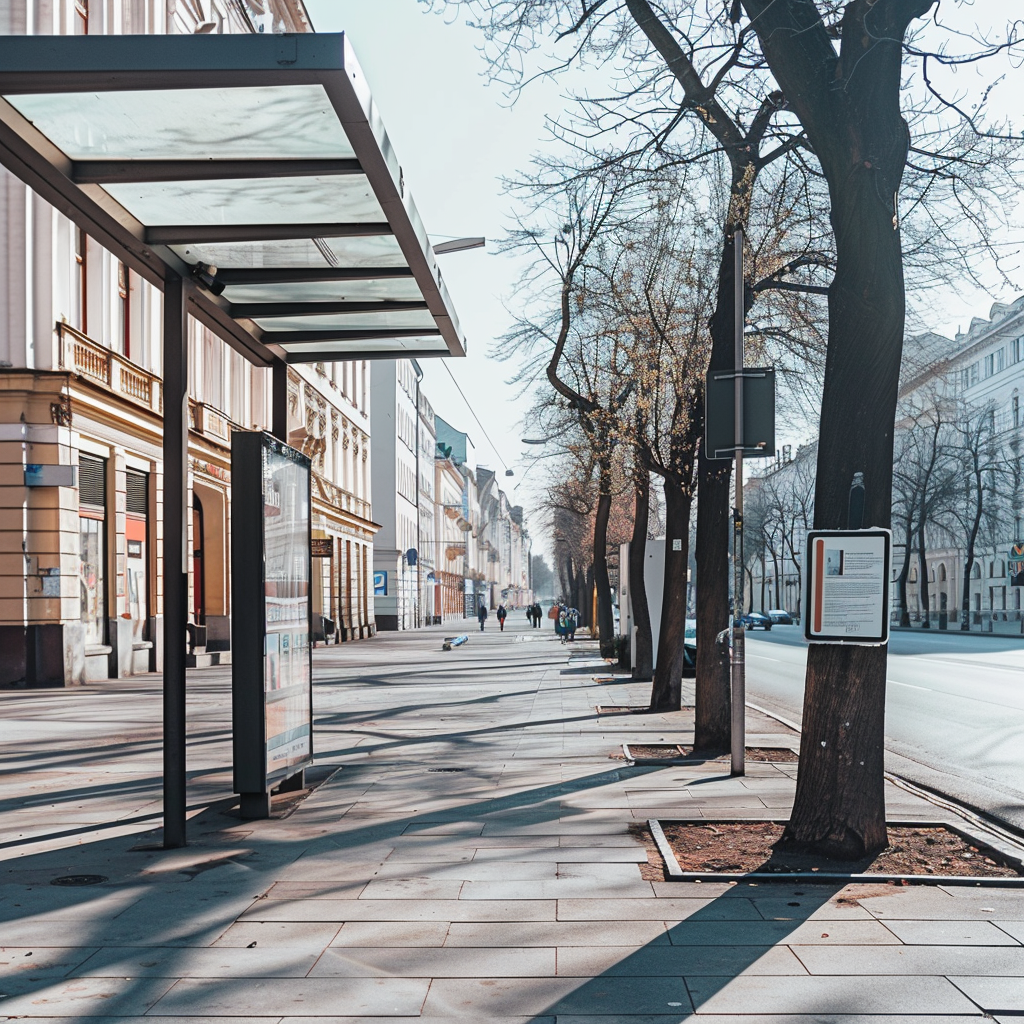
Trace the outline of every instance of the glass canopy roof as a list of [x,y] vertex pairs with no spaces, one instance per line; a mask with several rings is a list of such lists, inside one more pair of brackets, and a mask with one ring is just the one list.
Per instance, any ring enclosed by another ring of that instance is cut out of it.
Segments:
[[358,64],[343,34],[341,35],[0,37],[0,161],[142,275],[158,284],[176,274],[191,280],[191,312],[256,363],[387,356],[465,355],[465,342],[424,230]]

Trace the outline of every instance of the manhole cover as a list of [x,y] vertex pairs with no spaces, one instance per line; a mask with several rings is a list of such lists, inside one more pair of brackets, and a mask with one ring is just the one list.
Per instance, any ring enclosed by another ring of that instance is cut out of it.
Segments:
[[466,771],[468,769],[464,767],[440,767],[438,768],[434,768],[428,769],[428,772],[433,773],[457,773]]
[[108,880],[107,876],[95,874],[84,874],[82,875],[75,875],[63,876],[52,879],[50,885],[73,887],[99,884]]

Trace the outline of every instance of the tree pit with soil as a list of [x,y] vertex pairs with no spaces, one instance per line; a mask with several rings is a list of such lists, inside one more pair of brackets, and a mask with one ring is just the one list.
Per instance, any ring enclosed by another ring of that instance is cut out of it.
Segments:
[[784,876],[787,881],[797,874],[809,880],[815,877],[864,875],[869,882],[888,875],[894,882],[902,880],[937,883],[955,878],[1021,880],[1024,872],[1021,862],[998,851],[977,838],[968,836],[940,823],[895,823],[888,826],[889,845],[876,855],[852,861],[829,858],[791,845],[780,845],[785,826],[783,822],[715,822],[665,821],[657,823],[683,876],[671,872],[651,828],[642,825],[632,826],[629,832],[644,842],[648,852],[648,863],[642,876],[651,880],[670,880],[693,874],[742,877],[753,875],[770,882],[772,875]]
[[[627,744],[628,752],[627,758],[639,764],[648,765],[654,763],[675,764],[727,760],[731,757],[730,752],[718,750],[700,751],[689,745],[675,744]],[[797,763],[799,759],[797,753],[790,748],[780,747],[745,747],[744,761],[775,763]]]

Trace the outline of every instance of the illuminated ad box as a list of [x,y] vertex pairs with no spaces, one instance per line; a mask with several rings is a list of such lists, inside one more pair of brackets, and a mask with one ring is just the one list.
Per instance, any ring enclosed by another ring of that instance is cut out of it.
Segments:
[[271,791],[312,764],[311,594],[311,518],[310,459],[267,433],[235,431],[232,435],[232,666],[234,787],[241,797],[242,817],[266,817],[269,813]]
[[882,529],[847,531],[812,531],[807,536],[806,547],[804,639],[814,643],[878,646],[888,643],[891,566],[891,531]]

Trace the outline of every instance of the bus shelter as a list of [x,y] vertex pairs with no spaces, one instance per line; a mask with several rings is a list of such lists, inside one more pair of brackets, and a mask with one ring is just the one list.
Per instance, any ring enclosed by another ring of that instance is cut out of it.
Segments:
[[287,364],[300,362],[465,355],[465,342],[422,223],[360,68],[344,34],[178,36],[0,36],[0,163],[163,293],[163,650],[163,746],[164,846],[186,844],[185,675],[187,608],[186,532],[188,399],[187,324],[190,314],[254,364],[272,369],[272,433],[287,441]]

